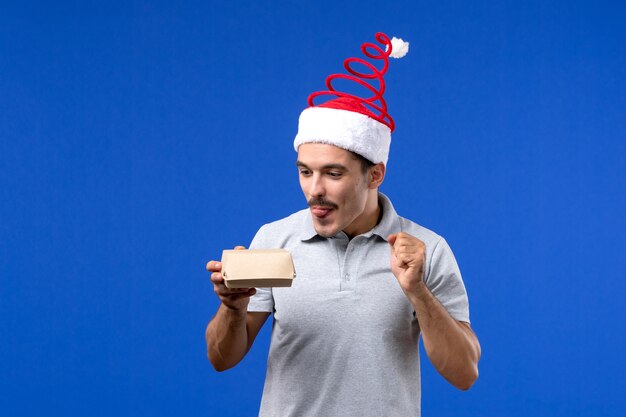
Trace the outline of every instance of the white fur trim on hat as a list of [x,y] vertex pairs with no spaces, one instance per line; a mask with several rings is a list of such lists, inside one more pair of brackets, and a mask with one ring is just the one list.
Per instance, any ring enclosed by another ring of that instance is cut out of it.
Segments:
[[294,141],[294,148],[297,152],[300,145],[304,143],[323,143],[333,145],[356,153],[375,163],[387,164],[391,139],[391,131],[389,127],[363,114],[346,110],[318,107],[311,107],[304,110],[300,115],[298,132]]

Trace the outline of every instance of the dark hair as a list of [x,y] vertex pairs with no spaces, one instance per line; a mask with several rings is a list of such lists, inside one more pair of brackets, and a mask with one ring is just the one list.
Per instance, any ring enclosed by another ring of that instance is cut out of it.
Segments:
[[355,160],[356,158],[361,164],[361,169],[363,174],[366,174],[369,168],[375,165],[377,165],[361,155],[351,151],[350,152]]

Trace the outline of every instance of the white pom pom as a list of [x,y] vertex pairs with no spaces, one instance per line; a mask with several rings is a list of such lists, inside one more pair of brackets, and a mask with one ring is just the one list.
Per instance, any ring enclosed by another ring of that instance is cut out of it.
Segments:
[[409,43],[404,41],[399,38],[393,37],[391,40],[392,47],[392,51],[390,56],[394,58],[401,58],[405,56],[408,52],[409,48]]

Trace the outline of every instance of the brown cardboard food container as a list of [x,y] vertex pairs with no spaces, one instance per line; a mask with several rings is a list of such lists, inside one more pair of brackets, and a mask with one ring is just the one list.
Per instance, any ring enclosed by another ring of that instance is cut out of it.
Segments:
[[255,249],[251,250],[224,250],[222,256],[222,274],[225,284],[229,288],[276,287],[290,287],[295,276],[295,270],[290,252],[284,249]]

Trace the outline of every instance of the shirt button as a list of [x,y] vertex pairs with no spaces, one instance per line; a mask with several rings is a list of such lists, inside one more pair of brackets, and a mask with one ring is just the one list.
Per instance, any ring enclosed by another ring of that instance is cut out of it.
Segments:
[[346,274],[345,276],[345,280],[348,281],[350,280],[350,274]]

